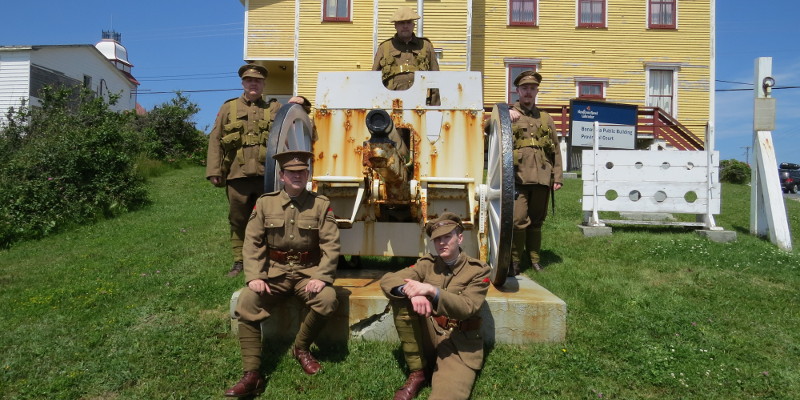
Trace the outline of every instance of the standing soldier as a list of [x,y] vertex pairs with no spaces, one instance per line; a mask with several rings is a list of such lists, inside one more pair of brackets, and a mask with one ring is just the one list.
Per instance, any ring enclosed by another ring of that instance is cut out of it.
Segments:
[[[420,17],[417,13],[407,6],[402,6],[395,11],[390,22],[394,23],[396,34],[380,44],[374,58],[372,71],[382,71],[382,79],[384,86],[391,90],[405,90],[411,87],[414,81],[414,71],[439,71],[439,66],[432,43],[427,38],[417,37],[414,33],[415,23]],[[428,96],[427,103],[431,105],[440,105],[438,91],[432,91]]]
[[458,216],[450,212],[443,212],[440,217],[428,224],[426,232],[433,242],[438,255],[428,254],[417,260],[415,265],[393,273],[387,273],[381,280],[381,288],[389,299],[405,359],[410,372],[407,381],[394,395],[395,400],[412,400],[421,388],[430,381],[432,388],[430,399],[468,399],[477,373],[483,365],[483,339],[480,333],[481,318],[478,314],[488,290],[490,269],[488,265],[463,253],[460,246],[463,240],[463,224]]
[[549,197],[562,186],[562,161],[558,138],[553,120],[547,112],[540,110],[534,105],[542,78],[539,73],[529,70],[519,74],[514,81],[519,99],[510,110],[514,137],[515,195],[513,218],[514,227],[512,249],[512,262],[508,275],[513,276],[520,274],[520,263],[522,251],[528,251],[532,268],[537,271],[541,271],[540,256],[542,233],[541,229],[546,217]]
[[264,164],[266,157],[266,148],[269,131],[274,115],[262,95],[268,71],[263,66],[252,64],[244,64],[238,71],[245,92],[239,97],[227,100],[220,109],[210,136],[207,156],[206,177],[214,186],[225,187],[229,203],[230,238],[233,255],[233,264],[228,274],[229,278],[237,275],[243,270],[242,253],[242,245],[248,218],[258,197],[264,192]]
[[265,389],[265,381],[260,371],[262,348],[260,322],[270,316],[269,307],[291,296],[298,296],[310,309],[301,325],[292,347],[292,353],[307,374],[314,375],[322,368],[309,349],[338,305],[336,294],[332,286],[340,249],[339,232],[328,198],[306,190],[309,174],[309,161],[313,153],[301,151],[291,151],[274,155],[280,167],[280,179],[284,184],[284,189],[263,195],[259,198],[247,224],[244,246],[245,287],[240,293],[235,313],[238,320],[239,337],[244,374],[240,381],[224,393],[230,397],[244,397],[260,394]]

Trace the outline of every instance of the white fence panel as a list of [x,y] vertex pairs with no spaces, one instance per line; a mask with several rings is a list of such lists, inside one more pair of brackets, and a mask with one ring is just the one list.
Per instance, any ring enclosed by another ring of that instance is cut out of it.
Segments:
[[[719,155],[716,151],[709,154],[705,151],[654,151],[632,150],[584,150],[582,156],[583,197],[582,202],[582,211],[592,211],[596,217],[598,211],[661,213],[683,213],[709,216],[720,213]],[[705,221],[713,221],[712,217]]]

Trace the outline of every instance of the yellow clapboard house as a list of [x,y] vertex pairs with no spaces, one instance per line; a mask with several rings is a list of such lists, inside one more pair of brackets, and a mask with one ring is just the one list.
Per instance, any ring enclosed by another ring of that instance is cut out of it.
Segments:
[[429,38],[436,49],[441,70],[483,72],[485,106],[514,100],[513,77],[524,69],[536,69],[544,76],[537,103],[552,114],[562,135],[567,128],[570,99],[595,99],[639,106],[639,137],[651,135],[653,147],[687,149],[701,148],[706,123],[713,117],[713,46],[714,0],[413,0],[242,0],[245,12],[245,59],[266,66],[270,72],[265,94],[280,97],[302,94],[314,101],[318,71],[365,71],[371,68],[374,54],[379,44],[395,33],[390,17],[399,6],[409,6],[423,16],[417,25],[417,35]]

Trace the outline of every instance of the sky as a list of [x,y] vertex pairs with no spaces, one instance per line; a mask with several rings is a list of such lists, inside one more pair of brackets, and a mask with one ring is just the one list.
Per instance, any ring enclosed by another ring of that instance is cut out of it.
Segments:
[[[122,44],[127,48],[133,74],[140,82],[138,102],[147,109],[173,99],[175,91],[181,91],[202,109],[193,119],[198,129],[208,132],[223,101],[239,95],[241,87],[236,71],[243,62],[244,8],[239,0],[140,0],[135,2],[112,0],[40,0],[35,2],[3,1],[0,45],[94,44],[100,40],[102,31],[112,29],[122,34]],[[715,101],[716,149],[720,151],[720,159],[737,159],[743,161],[752,155],[753,95],[754,64],[757,57],[772,57],[772,69],[776,84],[773,92],[777,105],[776,129],[772,133],[777,161],[800,163],[800,40],[800,24],[796,18],[800,9],[795,0],[721,0],[716,2],[716,82]]]

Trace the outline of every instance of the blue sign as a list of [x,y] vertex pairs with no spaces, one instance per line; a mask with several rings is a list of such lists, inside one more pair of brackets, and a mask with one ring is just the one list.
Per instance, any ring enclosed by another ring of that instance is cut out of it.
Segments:
[[637,117],[638,107],[634,105],[583,100],[571,100],[570,138],[572,147],[593,147],[595,131],[594,123],[598,122],[598,142],[599,148],[636,149],[637,125]]

